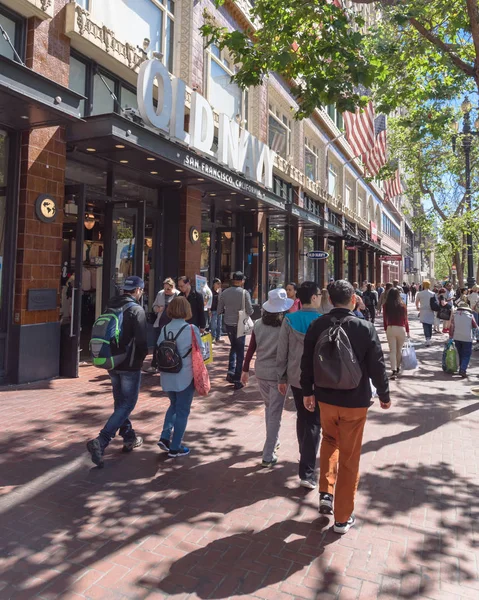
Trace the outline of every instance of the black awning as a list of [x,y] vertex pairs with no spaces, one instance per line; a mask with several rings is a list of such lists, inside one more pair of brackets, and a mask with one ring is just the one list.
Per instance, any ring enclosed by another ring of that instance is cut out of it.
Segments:
[[0,55],[0,124],[19,130],[28,130],[34,128],[66,124],[73,121],[80,121],[80,103],[83,97],[24,66],[12,60]]
[[[197,153],[193,150],[170,139],[159,132],[115,113],[87,117],[84,122],[71,125],[67,133],[67,142],[77,151],[103,158],[119,164],[126,164],[138,171],[143,171],[146,175],[155,173],[158,183],[184,183],[190,185],[194,181],[195,187],[208,187],[211,196],[218,196],[221,190],[227,195],[237,194],[247,199],[257,201],[259,206],[274,212],[283,213],[286,209],[284,199],[254,182],[247,179],[241,174],[232,171],[216,162]],[[153,166],[155,171],[149,171]]]

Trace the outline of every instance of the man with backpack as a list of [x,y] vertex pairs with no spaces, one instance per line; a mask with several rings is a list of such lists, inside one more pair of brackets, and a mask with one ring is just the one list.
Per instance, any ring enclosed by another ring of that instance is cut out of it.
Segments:
[[320,477],[319,481],[320,501],[319,509],[322,514],[332,514],[334,505],[334,531],[341,534],[346,533],[355,524],[354,509],[354,499],[359,479],[359,466],[363,432],[372,395],[370,379],[376,388],[382,409],[390,408],[390,401],[388,381],[382,348],[374,326],[369,322],[356,318],[352,312],[357,302],[353,286],[345,280],[338,280],[330,290],[331,301],[335,308],[327,315],[320,317],[312,323],[306,334],[301,365],[301,383],[305,407],[312,412],[316,410],[316,402],[320,403],[320,416],[323,435],[320,451]]
[[[139,393],[143,361],[148,353],[146,316],[143,308],[139,303],[144,291],[144,282],[139,276],[129,276],[123,284],[123,295],[112,298],[107,304],[107,309],[97,321],[94,326],[91,345],[94,365],[101,366],[101,358],[96,358],[101,352],[94,346],[99,344],[108,349],[116,347],[108,359],[113,367],[109,372],[112,384],[114,403],[114,411],[97,438],[87,442],[87,449],[94,464],[101,468],[104,464],[104,451],[118,430],[123,440],[123,452],[129,452],[142,445],[143,439],[136,435],[129,417],[136,405]],[[101,339],[99,332],[110,331],[111,322],[117,322],[118,344],[113,340]]]

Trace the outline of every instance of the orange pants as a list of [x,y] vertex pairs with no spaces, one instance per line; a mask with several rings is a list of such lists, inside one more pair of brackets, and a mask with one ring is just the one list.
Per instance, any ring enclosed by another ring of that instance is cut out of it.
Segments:
[[342,523],[346,522],[354,511],[354,500],[359,480],[359,467],[363,433],[367,415],[367,408],[347,408],[335,406],[320,402],[320,414],[322,433],[322,441],[320,451],[320,468],[319,491],[334,494],[334,511],[335,521]]

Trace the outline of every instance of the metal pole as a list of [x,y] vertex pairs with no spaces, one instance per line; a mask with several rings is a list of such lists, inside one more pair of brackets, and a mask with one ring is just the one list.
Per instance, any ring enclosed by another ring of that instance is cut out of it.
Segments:
[[[471,217],[472,206],[471,189],[471,172],[470,157],[472,137],[471,135],[470,114],[468,111],[464,117],[463,135],[462,139],[465,158],[465,175],[466,179],[465,184],[466,203],[469,213],[469,220]],[[467,266],[468,272],[467,285],[470,289],[476,282],[474,274],[474,268],[473,245],[472,232],[470,229],[466,235],[467,257]]]

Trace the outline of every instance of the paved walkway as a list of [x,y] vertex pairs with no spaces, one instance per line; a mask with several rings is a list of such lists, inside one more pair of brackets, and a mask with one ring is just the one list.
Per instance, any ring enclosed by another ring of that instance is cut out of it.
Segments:
[[[479,399],[471,391],[477,381],[479,353],[474,353],[469,382],[443,374],[440,368],[441,336],[436,336],[432,348],[417,347],[421,368],[392,384],[394,408],[381,412],[377,400],[371,409],[366,430],[357,503],[357,526],[342,538],[331,531],[331,521],[317,513],[318,494],[298,488],[294,404],[288,400],[283,421],[279,464],[271,470],[259,469],[264,432],[263,409],[253,378],[248,389],[233,393],[223,380],[226,346],[221,349],[214,366],[214,391],[207,400],[195,400],[185,441],[192,447],[192,455],[175,461],[166,459],[156,446],[167,402],[154,376],[146,376],[134,419],[135,428],[145,436],[145,446],[128,456],[121,453],[118,439],[111,443],[104,470],[93,469],[85,450],[85,441],[96,434],[108,416],[112,406],[108,377],[90,367],[82,368],[79,380],[61,380],[0,391],[2,414],[0,497],[2,554],[0,598],[133,600],[229,598],[279,600],[468,599],[479,599],[478,559],[479,537]],[[413,324],[414,339],[420,340],[418,323]]]

